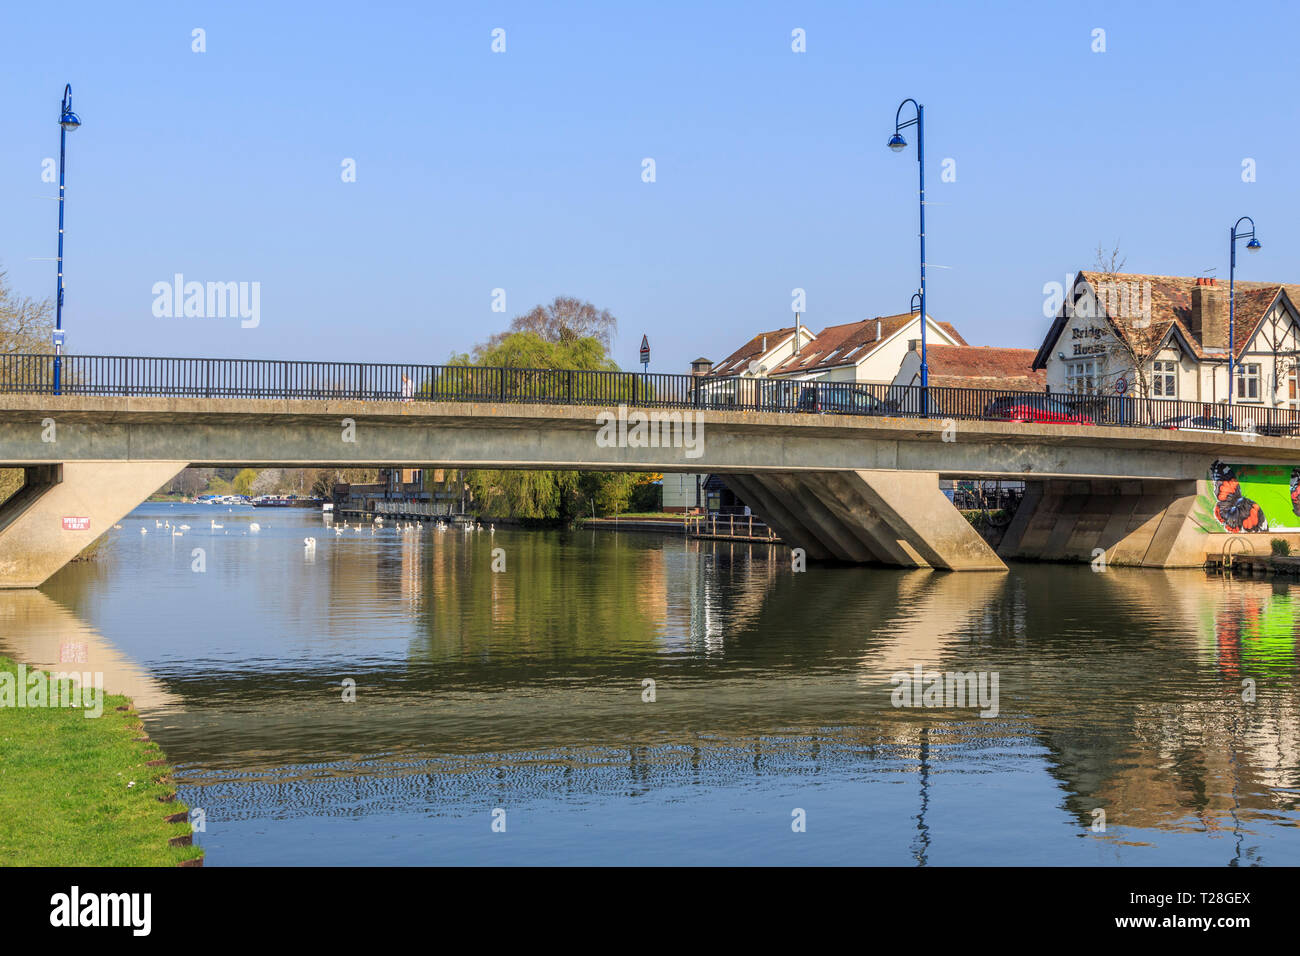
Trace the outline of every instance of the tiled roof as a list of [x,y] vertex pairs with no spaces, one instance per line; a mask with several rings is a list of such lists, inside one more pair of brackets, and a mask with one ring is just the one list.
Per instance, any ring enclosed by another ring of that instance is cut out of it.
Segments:
[[[1083,270],[1077,275],[1099,291],[1106,283],[1131,284],[1145,302],[1147,285],[1150,290],[1150,315],[1111,316],[1111,325],[1140,354],[1145,354],[1172,332],[1182,339],[1188,349],[1198,358],[1221,356],[1226,359],[1226,348],[1221,352],[1207,348],[1200,336],[1194,334],[1193,293],[1198,284],[1207,280],[1187,277],[1129,273],[1107,275],[1097,271]],[[1283,292],[1291,302],[1300,304],[1300,284],[1237,280],[1235,284],[1234,344],[1238,358],[1244,352],[1279,294]],[[1063,307],[1051,326],[1034,362],[1036,369],[1044,366],[1068,320]],[[1211,287],[1222,292],[1225,324],[1227,319],[1228,284],[1211,280]]]
[[1035,349],[936,345],[926,347],[930,386],[978,388],[999,388],[1020,391],[1040,391],[1046,386],[1046,371],[1032,369]]
[[[869,354],[882,342],[919,317],[911,313],[897,315],[866,319],[856,322],[826,327],[808,344],[804,346],[799,355],[789,357],[769,372],[775,375],[819,371],[856,363]],[[964,341],[949,322],[935,323],[956,340],[964,345]]]
[[741,374],[747,369],[749,362],[764,353],[763,342],[766,337],[769,351],[794,333],[794,326],[761,333],[754,336],[741,347],[716,364],[711,370],[710,375],[732,376]]

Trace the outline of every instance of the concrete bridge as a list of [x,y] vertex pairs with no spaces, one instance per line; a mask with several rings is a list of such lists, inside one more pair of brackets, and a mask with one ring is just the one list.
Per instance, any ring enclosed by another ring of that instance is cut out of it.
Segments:
[[[1300,466],[1300,441],[1290,437],[1103,425],[1049,424],[882,414],[799,414],[796,409],[718,408],[694,399],[669,407],[626,408],[626,433],[611,429],[621,395],[604,405],[593,395],[580,404],[432,399],[435,393],[385,399],[152,397],[51,393],[46,388],[0,394],[0,467],[24,467],[28,484],[0,508],[0,587],[37,587],[90,542],[187,466],[494,468],[719,473],[787,542],[817,559],[961,570],[1005,570],[1004,558],[1090,560],[1099,547],[1113,564],[1163,567],[1200,565],[1208,536],[1189,516],[1214,460]],[[939,478],[1024,479],[1027,496],[996,553],[941,493]],[[686,418],[696,430],[692,445],[680,429],[653,446],[639,444],[638,415]]]

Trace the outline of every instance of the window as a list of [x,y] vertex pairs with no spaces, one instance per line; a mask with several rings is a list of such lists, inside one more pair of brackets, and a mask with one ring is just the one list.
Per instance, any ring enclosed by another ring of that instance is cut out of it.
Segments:
[[1237,366],[1237,386],[1236,399],[1244,401],[1258,401],[1260,397],[1260,366],[1256,364],[1243,364]]
[[1173,361],[1154,361],[1152,388],[1152,395],[1156,398],[1173,399],[1177,398],[1177,363]]
[[1096,383],[1096,370],[1094,360],[1084,362],[1075,362],[1067,364],[1066,381],[1067,391],[1073,394],[1095,394],[1097,390]]
[[1298,393],[1297,369],[1293,368],[1289,370],[1287,377],[1288,389],[1288,398],[1293,404],[1297,401]]

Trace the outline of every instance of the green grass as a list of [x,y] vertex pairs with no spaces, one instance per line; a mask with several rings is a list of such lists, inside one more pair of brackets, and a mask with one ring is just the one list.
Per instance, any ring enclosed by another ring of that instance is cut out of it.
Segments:
[[[630,512],[622,513],[616,516],[600,516],[603,520],[624,519],[634,519],[655,518],[681,521],[685,516],[681,514],[672,514],[659,511],[657,512]],[[590,515],[585,515],[585,519],[590,520]]]
[[[173,793],[170,765],[146,766],[147,761],[165,759],[155,743],[135,740],[144,735],[137,712],[115,708],[130,702],[125,696],[107,695],[101,717],[88,720],[80,708],[0,708],[0,866],[171,866],[203,855],[200,847],[168,847],[168,839],[190,833],[190,822],[167,823],[164,817],[188,811],[180,801],[160,802],[158,796]],[[0,656],[0,669],[16,673],[16,663]]]

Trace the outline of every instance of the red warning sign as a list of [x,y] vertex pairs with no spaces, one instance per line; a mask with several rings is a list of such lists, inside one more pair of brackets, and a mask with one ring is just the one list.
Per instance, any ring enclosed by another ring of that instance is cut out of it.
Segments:
[[62,526],[64,530],[75,531],[84,531],[89,530],[90,524],[90,520],[88,516],[64,516],[62,519]]

